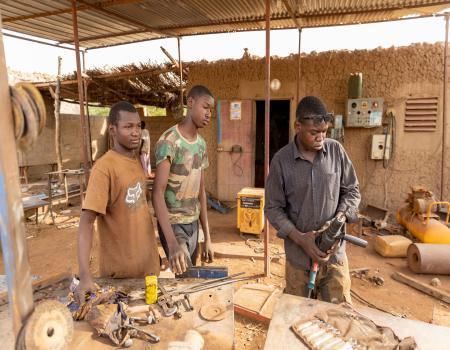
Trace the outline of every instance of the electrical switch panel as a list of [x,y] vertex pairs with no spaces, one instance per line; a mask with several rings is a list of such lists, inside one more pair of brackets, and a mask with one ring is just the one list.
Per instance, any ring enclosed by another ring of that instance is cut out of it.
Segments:
[[347,106],[347,113],[345,127],[362,127],[366,128],[377,127],[382,125],[383,106],[383,98],[361,98],[357,99],[348,99]]

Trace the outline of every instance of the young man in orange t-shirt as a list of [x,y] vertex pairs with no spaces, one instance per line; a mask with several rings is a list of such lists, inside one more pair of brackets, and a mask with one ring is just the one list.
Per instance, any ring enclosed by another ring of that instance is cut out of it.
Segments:
[[157,244],[146,197],[146,188],[145,175],[139,159],[139,149],[141,141],[141,122],[138,114],[134,106],[127,102],[121,101],[112,106],[108,119],[109,131],[114,140],[114,147],[100,158],[92,169],[86,195],[81,214],[78,235],[78,258],[80,282],[76,291],[77,298],[82,301],[86,292],[94,291],[96,287],[89,269],[89,258],[92,245],[93,226],[96,219],[100,242],[100,276],[105,277],[125,278],[140,277],[153,274],[158,276],[160,268],[159,255],[157,249]]

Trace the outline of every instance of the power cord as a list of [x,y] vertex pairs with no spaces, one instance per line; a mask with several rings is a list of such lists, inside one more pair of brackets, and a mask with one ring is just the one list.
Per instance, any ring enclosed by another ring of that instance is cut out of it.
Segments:
[[[385,146],[383,152],[383,168],[387,169],[389,165],[390,160],[393,156],[394,155],[395,135],[395,130],[396,124],[395,117],[392,111],[390,111],[385,115],[389,118],[388,121],[387,129],[385,135]],[[389,134],[391,137],[391,141],[390,154],[391,152],[389,159],[386,159],[387,142]]]
[[[238,164],[241,158],[242,158],[243,152],[242,147],[239,145],[233,145],[230,151],[230,156],[232,163],[233,172],[236,176],[241,177],[244,175],[244,171],[242,167]],[[233,162],[233,154],[238,154],[238,156]]]

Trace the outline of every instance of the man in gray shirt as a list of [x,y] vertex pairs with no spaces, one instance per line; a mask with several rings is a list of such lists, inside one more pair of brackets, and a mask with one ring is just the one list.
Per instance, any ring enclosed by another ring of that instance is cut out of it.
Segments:
[[348,262],[345,251],[345,242],[331,252],[325,253],[319,250],[315,242],[316,238],[321,233],[315,232],[333,217],[356,212],[360,201],[359,185],[353,165],[341,144],[334,140],[325,138],[331,116],[320,99],[313,96],[307,96],[301,100],[297,107],[295,127],[296,133],[294,140],[276,153],[273,157],[265,189],[265,213],[270,223],[278,232],[278,236],[284,239],[286,255],[286,293],[307,297],[307,285],[312,261],[319,263],[315,294],[325,301],[332,302],[351,302],[350,291],[350,280]]

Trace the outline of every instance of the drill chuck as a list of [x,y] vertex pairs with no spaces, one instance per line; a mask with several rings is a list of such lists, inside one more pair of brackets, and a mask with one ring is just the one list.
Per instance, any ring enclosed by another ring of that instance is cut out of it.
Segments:
[[326,252],[331,249],[335,242],[342,236],[342,232],[346,219],[347,218],[343,215],[334,218],[331,222],[328,228],[327,228],[322,232],[321,236],[317,237],[316,243],[318,247],[322,252]]

